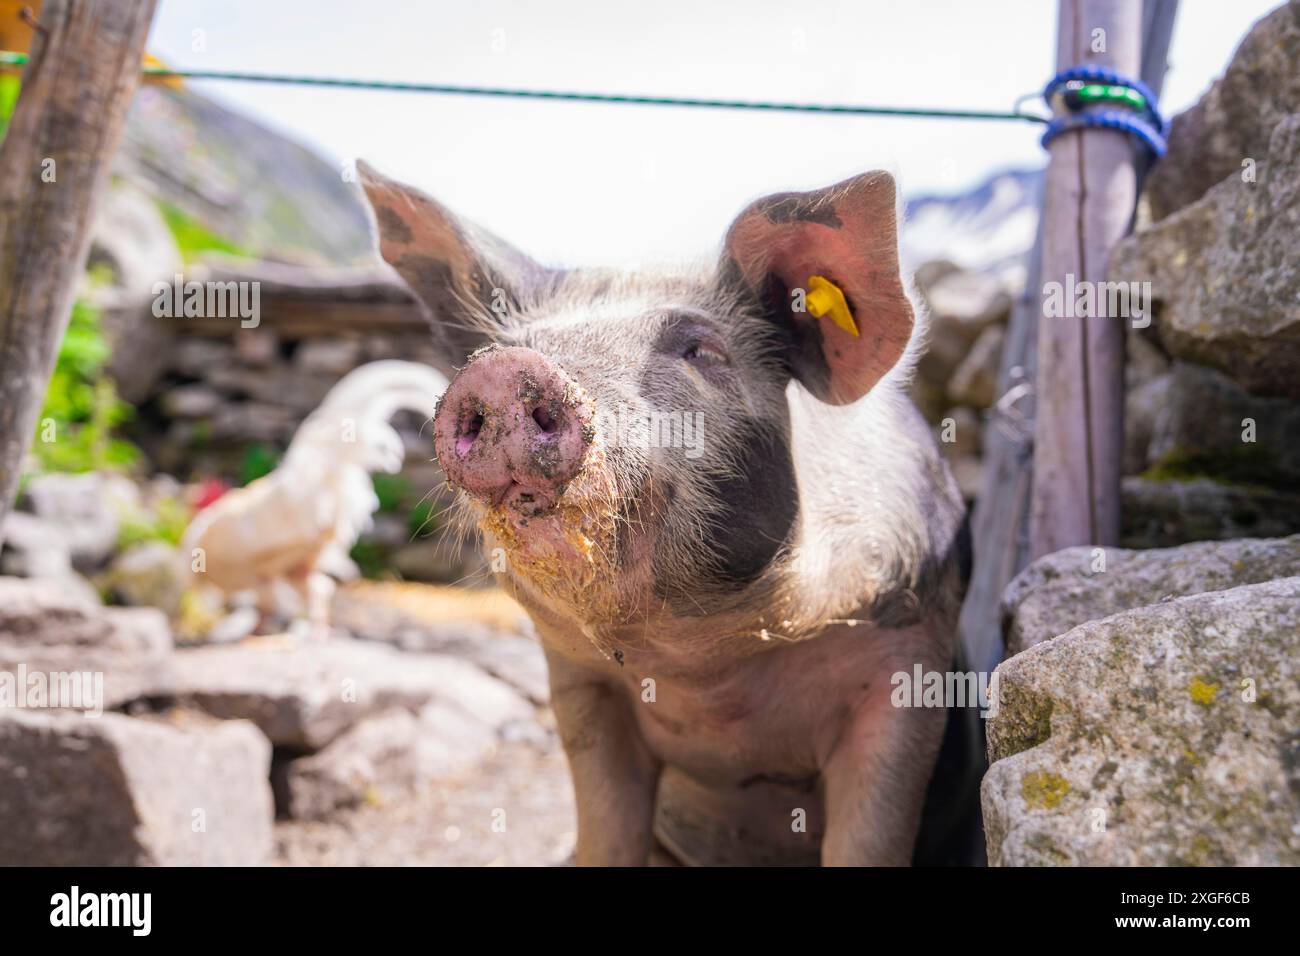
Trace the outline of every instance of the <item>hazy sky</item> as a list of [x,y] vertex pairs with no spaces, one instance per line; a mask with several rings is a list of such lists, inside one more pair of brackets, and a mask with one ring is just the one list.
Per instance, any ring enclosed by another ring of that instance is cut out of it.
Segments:
[[[887,0],[771,2],[767,0],[589,0],[441,2],[437,0],[161,0],[149,48],[172,66],[547,89],[905,106],[1009,109],[1018,96],[1041,88],[1054,64],[1056,4],[1045,0]],[[546,262],[627,264],[703,254],[712,248],[737,210],[756,196],[783,189],[815,187],[876,166],[895,171],[906,193],[959,191],[1001,167],[1041,165],[1040,128],[1031,124],[794,115],[522,101],[194,81],[192,87],[257,117],[342,164],[357,157],[417,185]],[[1163,105],[1172,113],[1192,103],[1222,68],[1251,23],[1279,3],[1275,0],[1183,0],[1173,39]]]

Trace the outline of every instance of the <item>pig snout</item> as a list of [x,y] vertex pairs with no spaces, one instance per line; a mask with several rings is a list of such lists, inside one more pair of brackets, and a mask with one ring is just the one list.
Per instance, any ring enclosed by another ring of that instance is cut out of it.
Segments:
[[476,354],[449,385],[434,420],[435,450],[449,482],[493,507],[504,505],[524,515],[537,515],[553,507],[582,467],[594,438],[591,404],[580,387],[547,357],[529,347],[492,348]]

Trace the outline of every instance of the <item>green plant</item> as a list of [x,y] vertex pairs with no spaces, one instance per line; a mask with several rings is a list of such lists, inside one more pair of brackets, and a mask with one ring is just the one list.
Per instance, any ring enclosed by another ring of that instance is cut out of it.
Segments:
[[0,75],[0,141],[2,141],[17,100],[20,89],[21,82],[18,76],[9,74]]
[[364,578],[375,579],[382,577],[387,568],[387,557],[383,548],[373,541],[363,538],[354,545],[350,552],[350,557],[356,563]]
[[430,494],[413,506],[410,512],[408,520],[408,529],[411,537],[426,537],[432,535],[439,527],[436,510],[438,505]]
[[372,476],[372,481],[379,504],[379,512],[391,514],[406,512],[409,533],[413,536],[426,536],[436,530],[437,526],[435,514],[436,504],[429,495],[416,501],[416,489],[409,480],[401,475],[379,473]]
[[241,486],[246,485],[272,472],[278,465],[281,457],[279,452],[265,444],[257,444],[247,448],[243,454],[239,469],[238,482]]
[[385,513],[394,513],[400,510],[412,494],[413,488],[410,482],[400,475],[387,474],[382,472],[372,475],[372,482],[376,496],[379,501],[379,511]]
[[189,263],[207,252],[220,252],[235,255],[247,255],[246,251],[233,242],[219,235],[178,207],[161,199],[157,204],[161,213],[176,241],[184,262]]
[[104,469],[125,470],[138,460],[140,452],[134,445],[113,435],[115,427],[133,418],[134,409],[118,398],[114,386],[101,372],[110,352],[102,331],[98,309],[83,301],[77,301],[74,306],[56,361],[38,423],[32,450],[39,468],[44,471],[79,472]]
[[118,545],[119,550],[125,550],[132,546],[152,541],[161,541],[174,546],[179,545],[191,517],[190,510],[184,501],[173,497],[165,497],[157,500],[150,511],[124,517],[119,530]]

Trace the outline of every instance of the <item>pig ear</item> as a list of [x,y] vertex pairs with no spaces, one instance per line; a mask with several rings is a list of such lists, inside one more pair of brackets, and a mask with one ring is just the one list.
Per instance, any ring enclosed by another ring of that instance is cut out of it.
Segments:
[[358,176],[374,213],[380,253],[431,312],[435,331],[453,372],[472,351],[489,341],[504,315],[518,310],[521,304],[558,276],[506,243],[469,222],[460,219],[435,200],[416,189],[383,177],[365,162],[357,162]]
[[[895,182],[888,173],[875,170],[819,191],[777,194],[757,201],[742,212],[728,231],[721,269],[722,280],[757,298],[765,315],[775,323],[788,347],[789,363],[794,375],[817,397],[832,404],[845,404],[864,396],[902,357],[911,335],[915,317],[899,272]],[[801,307],[806,293],[814,275],[826,280],[842,292],[852,322],[838,308],[820,317]]]

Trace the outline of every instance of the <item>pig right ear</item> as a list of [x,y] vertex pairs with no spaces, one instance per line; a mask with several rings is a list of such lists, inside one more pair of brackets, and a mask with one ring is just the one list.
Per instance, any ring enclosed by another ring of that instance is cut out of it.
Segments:
[[[894,178],[877,170],[813,192],[776,194],[757,201],[742,212],[728,231],[720,276],[721,282],[759,304],[760,311],[776,326],[791,371],[812,394],[832,404],[847,404],[866,394],[903,356],[911,336],[915,316],[900,276]],[[820,285],[824,290],[815,301],[809,294]],[[838,307],[824,312],[826,302]]]
[[418,190],[382,176],[367,164],[358,160],[357,167],[360,180],[374,214],[381,257],[393,267],[432,314],[434,330],[449,367],[442,370],[454,374],[470,353],[491,340],[502,319],[559,276],[473,223],[458,219],[449,209]]

